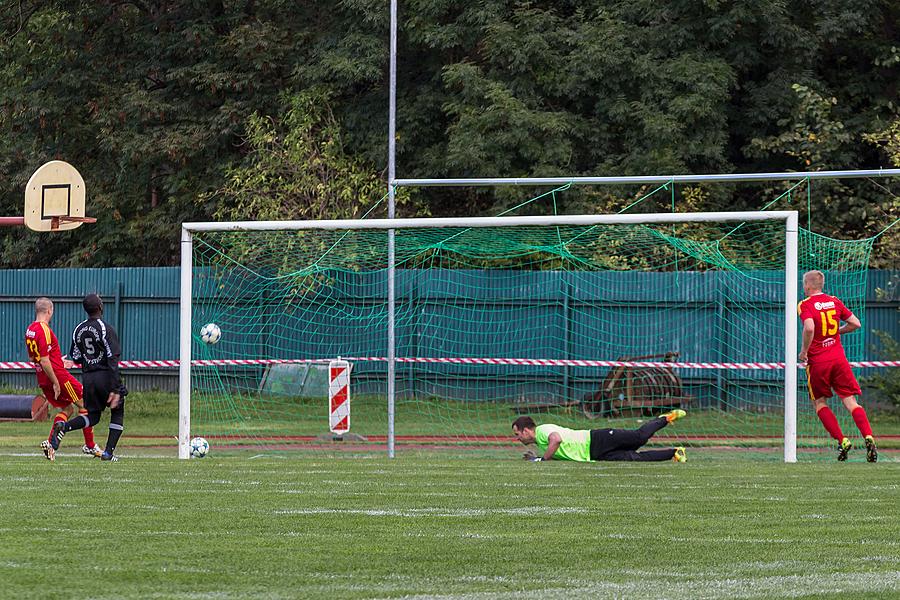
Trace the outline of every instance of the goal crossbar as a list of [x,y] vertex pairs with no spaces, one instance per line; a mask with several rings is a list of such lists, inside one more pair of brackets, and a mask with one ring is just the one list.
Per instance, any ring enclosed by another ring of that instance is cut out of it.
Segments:
[[192,232],[236,231],[253,231],[325,229],[332,230],[363,229],[462,228],[532,226],[561,226],[566,225],[585,226],[605,224],[629,224],[756,221],[787,221],[792,217],[797,218],[797,211],[739,211],[728,212],[664,213],[596,215],[521,216],[499,217],[382,219],[274,221],[192,222],[183,223],[183,229]]

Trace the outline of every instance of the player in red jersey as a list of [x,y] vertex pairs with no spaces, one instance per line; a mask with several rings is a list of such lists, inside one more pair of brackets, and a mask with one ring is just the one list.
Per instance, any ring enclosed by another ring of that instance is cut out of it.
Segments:
[[[60,352],[58,340],[49,326],[54,311],[52,301],[44,296],[35,301],[35,321],[26,329],[25,342],[30,360],[35,363],[38,383],[49,403],[60,410],[54,420],[54,426],[57,421],[64,422],[74,414],[76,405],[81,414],[87,414],[82,402],[82,385],[67,370],[67,365]],[[82,449],[85,454],[100,456],[103,451],[95,444],[92,429],[86,428],[83,433],[85,444]],[[55,452],[48,439],[40,443],[46,458],[51,461],[55,459]]]
[[819,418],[828,432],[838,443],[838,461],[845,461],[853,444],[843,434],[835,416],[827,405],[827,401],[835,392],[850,413],[865,441],[868,462],[877,462],[877,447],[865,410],[857,402],[855,397],[861,393],[859,385],[853,374],[840,340],[840,335],[860,329],[860,321],[838,298],[824,294],[824,273],[814,270],[803,274],[803,285],[807,298],[799,303],[798,312],[802,325],[802,348],[797,360],[806,365],[809,394]]

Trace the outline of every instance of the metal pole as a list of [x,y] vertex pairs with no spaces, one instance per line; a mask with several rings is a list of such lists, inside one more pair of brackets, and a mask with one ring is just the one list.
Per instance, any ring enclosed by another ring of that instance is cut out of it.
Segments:
[[248,231],[318,229],[334,230],[365,229],[446,228],[576,225],[673,223],[688,222],[719,222],[785,220],[791,211],[744,211],[738,212],[662,213],[632,214],[533,216],[497,217],[381,219],[280,221],[251,221],[184,223],[183,227],[191,231]]
[[[395,340],[395,229],[388,229],[388,240],[387,291],[388,296],[387,309],[387,391],[388,413],[388,458],[395,458],[395,434],[394,430],[396,385]],[[397,0],[391,0],[390,9],[390,50],[388,152],[388,219],[395,219],[395,188],[394,184],[395,172],[396,106],[396,64],[397,42]]]
[[665,184],[670,183],[777,181],[790,181],[808,179],[827,179],[885,177],[900,177],[900,169],[874,169],[872,170],[859,170],[733,174],[677,175],[652,176],[597,177],[504,178],[408,179],[395,179],[394,184],[399,187],[468,186],[501,186],[505,185],[524,186],[558,186],[567,184],[580,185]]
[[786,221],[785,251],[785,360],[784,454],[784,462],[789,463],[797,462],[797,337],[798,330],[797,321],[798,249],[798,213],[792,210]]
[[186,459],[190,457],[189,451],[191,408],[191,343],[192,281],[192,232],[182,227],[181,244],[180,282],[179,367],[179,413],[178,436],[178,459]]
[[[573,292],[573,287],[567,279],[562,285],[563,301],[563,318],[564,322],[563,355],[567,360],[572,358],[571,338],[572,330],[572,316],[571,299]],[[571,383],[570,378],[570,367],[566,365],[563,372],[563,402],[573,397],[570,388]]]

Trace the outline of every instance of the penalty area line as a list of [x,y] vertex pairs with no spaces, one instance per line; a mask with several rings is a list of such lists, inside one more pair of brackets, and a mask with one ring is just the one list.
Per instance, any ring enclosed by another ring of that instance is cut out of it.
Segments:
[[[178,455],[172,454],[147,454],[115,453],[121,458],[130,460],[147,458],[154,459],[176,459]],[[34,457],[38,457],[43,459],[47,462],[42,452],[6,452],[0,451],[0,456],[5,457],[20,457],[25,458]],[[71,458],[84,457],[86,462],[90,462],[94,457],[78,452],[66,452],[64,453],[57,451],[56,456],[58,457]]]

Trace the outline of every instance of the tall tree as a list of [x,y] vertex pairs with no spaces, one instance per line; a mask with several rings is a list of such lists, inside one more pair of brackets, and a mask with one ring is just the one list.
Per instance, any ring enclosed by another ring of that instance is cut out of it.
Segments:
[[[659,174],[876,167],[886,163],[884,151],[862,137],[883,130],[898,117],[897,82],[900,76],[896,26],[900,5],[890,0],[828,1],[759,0],[654,2],[650,0],[486,0],[476,3],[412,0],[401,2],[398,108],[398,174],[405,176],[495,176]],[[9,215],[20,212],[22,188],[33,170],[47,159],[63,158],[79,167],[89,187],[89,212],[102,220],[74,233],[40,236],[22,231],[5,232],[0,255],[7,266],[78,264],[171,264],[176,260],[179,222],[227,213],[228,195],[200,196],[227,186],[231,175],[261,150],[247,143],[264,116],[279,122],[289,113],[291,100],[314,88],[327,94],[345,157],[369,176],[384,178],[387,119],[388,10],[384,1],[202,0],[9,0],[0,6],[0,208]],[[871,182],[814,187],[811,199],[814,228],[827,235],[866,236],[890,220],[890,194]],[[420,190],[403,210],[436,214],[494,214],[522,200],[521,190]],[[711,210],[759,207],[784,189],[697,187],[678,189],[676,205]],[[554,198],[559,212],[620,210],[641,190],[573,190]],[[667,211],[671,198],[653,198],[637,208]]]

